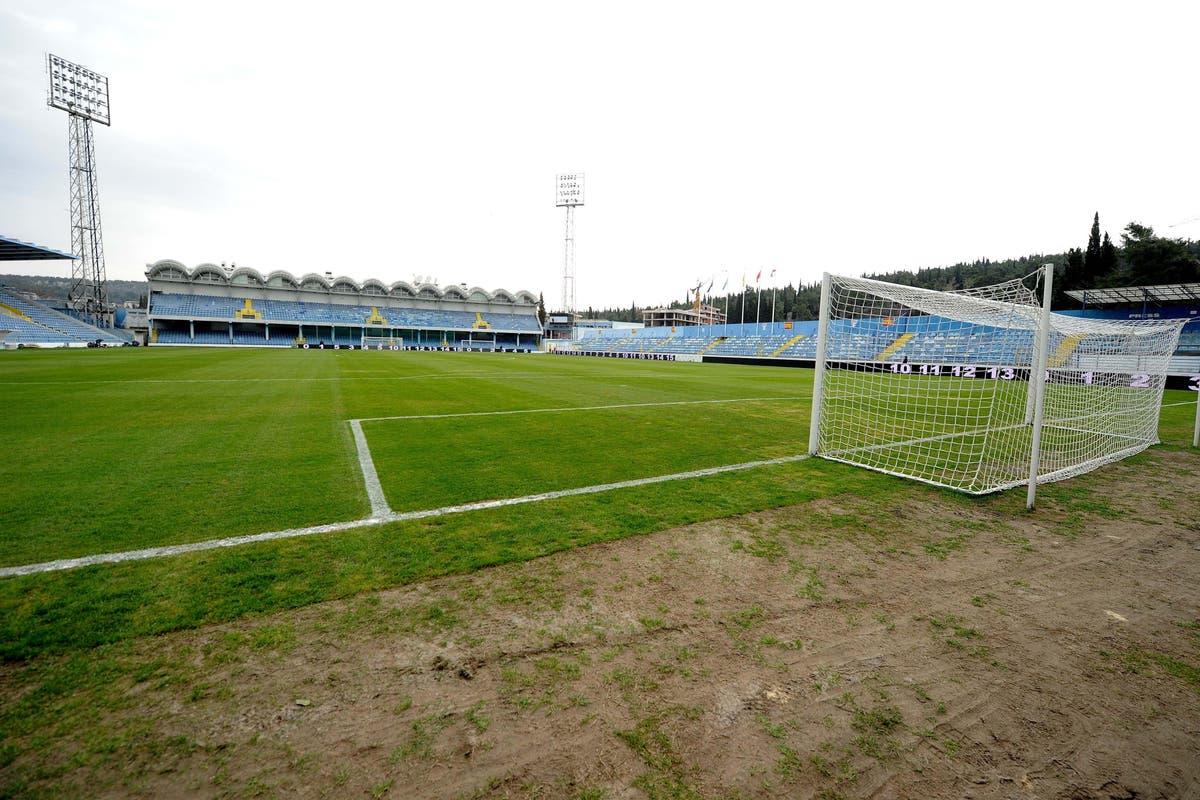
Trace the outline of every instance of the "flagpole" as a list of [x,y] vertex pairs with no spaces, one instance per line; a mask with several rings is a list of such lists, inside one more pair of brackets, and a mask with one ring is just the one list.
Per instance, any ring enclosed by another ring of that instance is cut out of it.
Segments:
[[740,326],[744,326],[746,297],[746,283],[745,276],[743,273],[742,285],[743,293],[741,308]]
[[776,270],[772,269],[771,275],[772,281],[772,294],[771,317],[771,325],[776,321],[775,312],[777,285]]
[[[761,292],[759,291],[758,280],[757,278],[755,287],[756,291],[756,335],[761,335],[760,311],[761,307]],[[759,274],[761,276],[761,270]]]
[[724,280],[722,291],[725,295],[725,313],[724,334],[727,339],[728,337],[729,311],[729,296],[727,292],[728,280],[727,269],[725,272],[725,282]]

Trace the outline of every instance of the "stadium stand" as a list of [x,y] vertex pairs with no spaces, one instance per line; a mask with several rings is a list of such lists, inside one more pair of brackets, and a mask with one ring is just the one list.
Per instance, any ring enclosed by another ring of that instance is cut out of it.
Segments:
[[[829,353],[832,358],[890,363],[912,362],[917,363],[971,364],[1008,363],[1026,357],[1034,345],[1030,333],[1005,331],[966,324],[948,326],[945,319],[923,316],[899,316],[894,318],[841,321],[851,332],[839,339],[836,351]],[[645,357],[655,354],[693,354],[705,358],[761,360],[812,360],[816,357],[817,321],[803,321],[791,323],[728,325],[681,328],[658,327],[629,329],[588,329],[565,351]],[[1200,369],[1200,318],[1186,326],[1170,369],[1172,374],[1196,374]],[[1104,344],[1067,337],[1050,353],[1051,365],[1060,365],[1076,359],[1084,363]]]
[[9,291],[0,290],[0,315],[3,319],[3,327],[12,331],[4,340],[5,347],[28,346],[85,346],[90,342],[100,341],[109,345],[121,345],[127,340],[108,330],[97,328],[39,302]]
[[[279,270],[264,276],[254,270],[204,264],[190,269],[175,261],[161,261],[149,266],[151,339],[154,343],[269,347],[322,344],[344,346],[398,342],[411,347],[483,350],[542,348],[542,333],[535,296],[527,292],[485,291],[477,287],[395,283],[311,274],[298,277]],[[577,328],[575,340],[555,340],[556,350],[625,357],[677,356],[688,359],[812,360],[817,352],[816,320],[790,322],[703,326],[619,328],[593,324]],[[927,317],[899,315],[893,318],[844,320],[836,324],[850,326],[831,358],[882,362],[1009,363],[1034,346],[1031,337]],[[1184,370],[1200,356],[1200,321],[1199,317],[1181,336],[1177,359]],[[1050,355],[1057,362],[1087,358],[1093,346],[1066,339]],[[1129,318],[1134,312],[1104,309],[1085,314]],[[1155,315],[1196,314],[1198,309],[1161,309]]]
[[227,268],[206,264],[190,269],[175,261],[159,261],[148,268],[151,338],[152,343],[243,346],[270,346],[323,345],[358,346],[383,340],[419,347],[452,347],[476,350],[532,350],[540,348],[542,329],[537,313],[537,298],[530,293],[451,286],[444,289],[431,284],[412,285],[401,281],[389,286],[372,279],[360,283],[348,278],[310,274],[298,278],[281,270],[265,276],[250,268]]

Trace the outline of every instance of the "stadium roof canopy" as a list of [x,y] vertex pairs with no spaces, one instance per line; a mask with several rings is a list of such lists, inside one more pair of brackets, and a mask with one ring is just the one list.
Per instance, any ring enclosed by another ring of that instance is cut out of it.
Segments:
[[73,260],[78,258],[77,256],[52,249],[10,238],[0,235],[0,261],[58,260],[68,259]]
[[1200,283],[1151,286],[1077,290],[1066,291],[1067,295],[1086,305],[1107,305],[1151,302],[1168,304],[1191,303],[1200,303]]

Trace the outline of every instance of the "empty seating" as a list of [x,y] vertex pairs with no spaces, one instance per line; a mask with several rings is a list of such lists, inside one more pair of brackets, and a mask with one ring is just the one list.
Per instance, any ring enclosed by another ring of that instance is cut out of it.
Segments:
[[[217,343],[221,335],[185,336],[181,342],[178,332],[182,323],[234,322],[236,326],[233,336],[224,335],[225,344],[260,346],[294,345],[298,330],[311,342],[344,345],[358,345],[362,336],[393,336],[412,342],[432,336],[439,345],[443,339],[451,341],[458,338],[452,334],[477,330],[482,326],[497,339],[497,347],[516,347],[520,335],[541,335],[540,324],[532,308],[526,314],[390,307],[383,305],[358,305],[237,297],[224,297],[156,292],[151,295],[150,314],[160,332],[173,331],[171,336],[156,339],[161,343]],[[261,325],[261,331],[245,330],[246,325]],[[276,336],[274,325],[282,327],[286,332]],[[521,349],[530,349],[530,343],[521,343]]]
[[25,299],[8,292],[0,292],[0,328],[12,331],[5,339],[5,344],[76,345],[97,340],[110,344],[121,344],[123,340],[112,333],[86,323],[42,303]]

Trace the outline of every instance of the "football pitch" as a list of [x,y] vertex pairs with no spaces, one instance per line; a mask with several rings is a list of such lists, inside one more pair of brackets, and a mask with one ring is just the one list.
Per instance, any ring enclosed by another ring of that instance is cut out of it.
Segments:
[[[154,348],[0,353],[0,531],[1,657],[11,658],[259,614],[580,546],[837,494],[903,496],[902,481],[803,456],[807,447],[812,371],[802,369],[503,354]],[[1167,392],[1162,424],[1164,442],[1182,445],[1189,441],[1193,393]],[[13,574],[27,566],[141,551],[183,553],[31,574]]]

